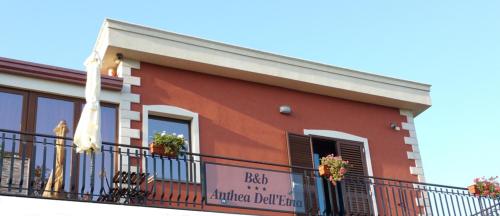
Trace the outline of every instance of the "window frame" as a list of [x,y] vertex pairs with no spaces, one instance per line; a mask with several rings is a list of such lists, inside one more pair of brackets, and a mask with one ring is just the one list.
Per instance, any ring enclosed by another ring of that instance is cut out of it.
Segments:
[[[361,146],[364,152],[362,159],[364,160],[366,167],[364,167],[365,171],[368,176],[373,176],[373,172],[371,156],[370,152],[368,138],[362,137],[344,132],[332,130],[312,129],[304,129],[303,132],[304,135],[312,137],[318,137],[323,138],[330,139],[334,141],[341,141],[349,143],[356,143]],[[373,203],[375,203],[376,199],[375,194],[373,193],[370,195]],[[373,205],[373,211],[378,212],[378,205]],[[370,185],[372,191],[375,190],[373,185]],[[339,147],[337,146],[337,152]]]
[[[189,130],[190,136],[190,153],[194,153],[193,154],[192,158],[197,168],[194,181],[189,183],[201,183],[200,159],[199,155],[200,151],[199,132],[199,114],[186,109],[174,106],[166,105],[143,105],[142,116],[142,146],[148,148],[149,146],[148,140],[149,134],[149,116],[155,116],[172,119],[175,119],[183,121],[188,121],[190,126]],[[145,158],[143,158],[142,169],[145,169],[145,164],[144,162]]]
[[[20,132],[24,132],[28,130],[29,125],[28,121],[29,109],[28,103],[29,105],[29,91],[25,91],[17,89],[1,86],[0,87],[0,92],[6,93],[7,94],[11,94],[18,95],[22,97],[22,101],[21,120],[20,124],[21,122]],[[19,148],[17,154],[21,155],[23,150],[24,151],[26,150],[21,147],[23,146],[19,146]],[[27,155],[29,155],[30,152],[27,152]]]
[[[11,94],[15,94],[23,96],[23,101],[21,129],[21,133],[27,133],[36,134],[36,129],[38,108],[38,102],[39,98],[44,98],[65,101],[73,103],[73,125],[71,125],[73,129],[73,134],[67,134],[67,138],[72,138],[80,119],[82,110],[85,103],[85,99],[78,97],[42,92],[31,89],[22,89],[0,86],[0,92],[3,92]],[[104,101],[100,101],[100,107],[106,107],[115,109],[115,122],[113,122],[116,128],[114,136],[114,141],[111,143],[117,144],[120,131],[119,124],[119,105],[115,103]],[[24,149],[20,145],[19,150],[19,154],[22,154],[22,151],[26,151],[27,156],[31,155],[32,147],[28,146],[28,148]],[[79,184],[78,180],[80,176],[76,175],[77,176],[69,176],[71,182],[77,185]],[[79,167],[79,162],[80,160],[79,155],[74,155],[76,162],[71,166]],[[115,157],[115,161],[112,162],[117,166],[117,157]]]

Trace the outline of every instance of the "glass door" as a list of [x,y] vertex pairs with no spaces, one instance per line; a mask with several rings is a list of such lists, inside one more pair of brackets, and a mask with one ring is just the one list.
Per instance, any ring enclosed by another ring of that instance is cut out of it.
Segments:
[[[316,178],[316,189],[318,192],[318,206],[321,214],[329,215],[332,214],[336,214],[340,212],[338,195],[340,195],[338,190],[333,186],[331,182],[324,178]],[[324,157],[328,155],[333,154],[337,155],[336,146],[337,145],[336,141],[322,138],[318,137],[312,137],[313,152],[313,156],[314,166],[317,170],[320,164],[320,158]],[[340,185],[340,183],[337,184]]]
[[[72,142],[69,140],[55,139],[51,137],[39,136],[35,136],[35,144],[36,158],[34,162],[35,172],[35,186],[34,190],[38,195],[42,195],[46,197],[55,197],[62,198],[66,196],[65,192],[69,192],[72,185],[74,185],[72,178],[75,174],[71,172],[73,167],[68,165],[74,164],[74,158],[72,154]],[[75,102],[61,99],[40,96],[36,97],[35,134],[42,134],[52,136],[63,136],[69,138],[73,137],[74,129]],[[60,134],[56,133],[56,128],[63,121],[66,126],[66,130],[64,134]],[[64,188],[57,189],[58,185]],[[49,191],[52,193],[47,193]]]
[[[97,200],[101,194],[109,194],[113,183],[113,178],[118,169],[114,165],[113,161],[118,157],[117,153],[118,149],[114,144],[116,141],[117,127],[116,129],[117,115],[116,108],[107,106],[101,104],[101,126],[100,124],[101,133],[102,147],[100,152],[95,153],[93,158],[88,154],[84,153],[76,154],[74,159],[78,162],[72,163],[79,172],[78,172],[75,180],[78,186],[76,192],[79,193],[79,199],[88,200]],[[94,168],[92,171],[91,164],[93,164]],[[81,106],[83,110],[83,103]]]
[[[95,160],[94,179],[90,182],[90,162],[87,155],[74,153],[72,139],[84,101],[80,99],[5,88],[0,88],[0,174],[8,176],[1,178],[0,190],[8,188],[6,179],[13,179],[11,186],[19,187],[20,182],[24,183],[20,193],[55,198],[76,197],[77,194],[97,194],[105,192],[109,189],[109,182],[115,173],[113,158],[116,158],[117,124],[117,105],[101,103],[101,134],[104,150],[96,154]],[[61,122],[65,122],[65,133],[56,133],[55,129]],[[62,136],[69,139],[57,139],[53,136]],[[11,168],[10,164],[14,164],[14,168]],[[45,193],[50,190],[50,194]]]
[[16,140],[21,139],[19,134],[9,132],[9,130],[16,131],[22,131],[24,128],[24,123],[25,117],[23,114],[26,106],[25,105],[26,95],[21,92],[11,90],[1,89],[0,87],[0,129],[3,129],[0,132],[0,137],[6,137],[2,140],[5,144],[0,143],[0,147],[2,148],[5,153],[4,155],[19,155],[20,151],[20,145]]
[[[27,188],[29,159],[26,161],[26,153],[23,148],[28,144],[25,142],[21,142],[22,136],[16,132],[24,130],[26,116],[23,114],[26,109],[26,94],[16,91],[0,88],[0,193],[19,194],[27,194],[27,191],[22,189]],[[21,190],[17,189],[21,187]]]

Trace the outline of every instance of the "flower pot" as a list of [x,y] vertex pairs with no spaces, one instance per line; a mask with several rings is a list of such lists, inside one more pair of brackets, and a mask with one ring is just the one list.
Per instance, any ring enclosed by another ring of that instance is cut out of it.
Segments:
[[326,165],[321,165],[318,167],[319,173],[319,175],[322,176],[329,176],[331,174],[330,171],[330,167]]
[[479,195],[480,192],[478,187],[476,186],[478,185],[472,185],[468,186],[468,189],[470,193],[475,195]]
[[165,148],[164,146],[156,145],[155,147],[154,143],[151,143],[149,146],[151,154],[156,155],[158,155],[170,158],[175,158],[179,155],[178,154],[177,152],[165,152]]
[[156,145],[155,147],[154,143],[151,143],[149,146],[151,154],[162,155],[163,157],[164,153],[164,147],[162,146]]
[[179,153],[173,152],[165,152],[164,151],[163,156],[165,156],[169,158],[177,158],[178,154]]

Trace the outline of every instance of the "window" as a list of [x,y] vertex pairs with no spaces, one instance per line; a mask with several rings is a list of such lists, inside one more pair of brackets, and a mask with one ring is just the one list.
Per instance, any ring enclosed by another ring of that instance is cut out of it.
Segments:
[[[290,164],[300,166],[316,169],[320,162],[320,158],[331,153],[342,156],[342,158],[348,160],[353,167],[349,171],[350,174],[361,176],[373,174],[372,170],[368,144],[368,139],[337,131],[325,130],[310,130],[304,129],[304,135],[301,135],[288,133],[288,143],[290,160]],[[314,183],[316,191],[313,192],[317,198],[312,204],[313,208],[317,208],[322,212],[328,213],[338,211],[344,201],[342,197],[349,197],[349,204],[356,203],[356,212],[362,214],[368,214],[371,212],[376,212],[376,206],[372,206],[370,203],[375,201],[375,197],[369,194],[366,185],[354,181],[342,183],[331,190],[327,189],[329,184],[324,178],[320,178]],[[329,191],[333,196],[332,205],[330,205]],[[342,190],[337,190],[336,188],[343,188]]]
[[[156,179],[164,179],[182,181],[186,181],[189,177],[188,175],[190,166],[189,165],[188,155],[178,156],[178,159],[163,159],[156,157],[147,157],[148,173],[156,173]],[[186,146],[186,151],[190,153],[190,122],[186,120],[181,120],[163,117],[149,115],[148,120],[148,143],[151,143],[155,133],[160,133],[164,131],[168,134],[175,134],[177,135],[182,134],[188,142]]]
[[[165,105],[143,105],[142,128],[143,147],[148,147],[155,132],[163,132],[181,134],[188,140],[187,151],[194,154],[199,153],[199,135],[198,114],[182,108]],[[142,167],[147,170],[150,175],[156,175],[156,179],[162,179],[176,181],[188,181],[200,182],[200,165],[198,156],[180,157],[177,159],[162,159],[159,157],[152,157],[148,155],[146,160],[143,162]]]
[[[0,129],[12,130],[17,131],[21,131],[23,126],[23,109],[25,101],[25,96],[21,93],[16,92],[12,91],[0,91]],[[15,154],[19,152],[19,145],[14,145],[14,152],[12,152],[12,147],[13,147],[11,138],[5,141],[5,146],[3,146],[5,152],[10,152]],[[1,131],[0,137],[5,136],[6,138],[10,138],[14,135],[5,131]]]
[[[66,121],[67,129],[66,137],[71,138],[77,125],[79,117],[85,101],[80,99],[20,90],[16,90],[8,88],[0,88],[0,129],[4,129],[23,132],[50,135],[54,135],[54,129],[60,121]],[[27,159],[32,160],[30,151],[35,150],[36,156],[31,165],[36,171],[38,167],[42,168],[45,160],[45,175],[43,179],[47,180],[54,169],[54,159],[56,154],[54,145],[55,139],[48,137],[37,136],[35,140],[35,144],[20,146],[20,142],[16,142],[13,154],[19,154],[25,150]],[[64,174],[65,173],[64,191],[69,191],[71,186],[76,185],[74,190],[82,188],[84,182],[85,184],[85,192],[89,191],[90,185],[89,175],[86,175],[87,179],[83,180],[80,173],[85,169],[88,174],[89,170],[89,161],[83,164],[83,157],[77,154],[72,154],[71,149],[71,141],[66,141]],[[117,106],[112,104],[101,103],[101,136],[103,142],[116,143],[117,133]],[[106,170],[100,167],[110,167],[112,163],[109,151],[96,158],[95,164],[99,164],[94,171],[98,174],[105,173]],[[7,139],[4,147],[6,153],[10,153],[13,145],[11,139]],[[95,188],[100,188],[103,184],[96,180],[95,184]],[[6,138],[10,138],[15,134],[11,133],[6,133]],[[109,150],[109,145],[104,145],[106,150]],[[16,139],[19,139],[19,135],[17,135]],[[100,161],[104,158],[104,162]]]
[[[158,132],[160,133],[164,131],[168,134],[178,134],[176,135],[182,134],[189,144],[190,144],[190,121],[184,120],[180,120],[171,118],[155,116],[150,115],[148,119],[148,125],[149,123],[148,132],[148,143],[151,143],[153,135]],[[191,149],[189,145],[186,145],[186,149],[187,153]]]

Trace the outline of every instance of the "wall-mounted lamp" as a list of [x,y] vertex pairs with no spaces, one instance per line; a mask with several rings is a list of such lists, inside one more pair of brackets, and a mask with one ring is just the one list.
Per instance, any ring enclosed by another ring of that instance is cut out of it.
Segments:
[[290,106],[288,105],[281,105],[279,109],[280,113],[286,115],[290,115],[292,111]]
[[395,123],[391,123],[390,126],[393,130],[400,131],[400,127]]
[[123,58],[123,54],[121,53],[117,53],[116,56],[116,58],[114,62],[116,63],[114,64],[119,64],[121,62]]

